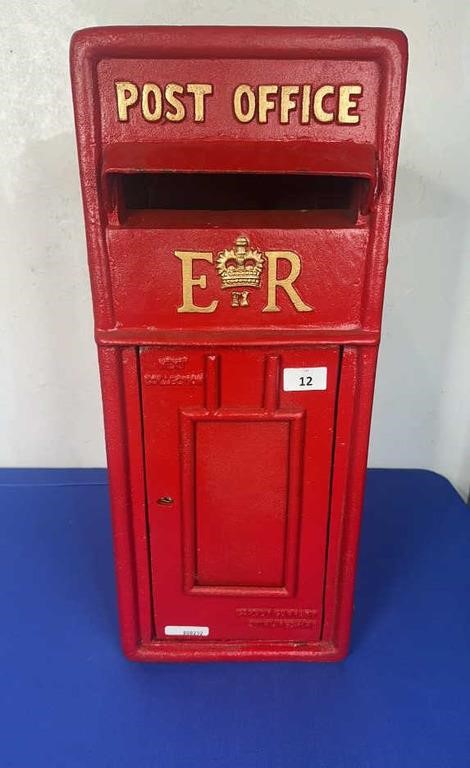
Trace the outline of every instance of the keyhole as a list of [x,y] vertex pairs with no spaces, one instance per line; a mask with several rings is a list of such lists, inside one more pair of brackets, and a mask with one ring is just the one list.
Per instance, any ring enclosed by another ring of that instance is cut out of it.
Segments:
[[158,504],[163,505],[167,505],[172,504],[174,500],[171,496],[168,496],[164,495],[166,496],[161,496],[157,501]]

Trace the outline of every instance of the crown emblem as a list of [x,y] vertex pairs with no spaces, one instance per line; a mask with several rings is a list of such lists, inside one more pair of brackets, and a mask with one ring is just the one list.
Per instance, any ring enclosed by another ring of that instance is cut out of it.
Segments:
[[240,235],[236,238],[233,249],[227,249],[219,253],[216,263],[216,268],[221,280],[221,285],[222,289],[244,286],[254,288],[259,288],[261,275],[264,264],[264,255],[259,251],[250,247],[249,239],[245,235]]

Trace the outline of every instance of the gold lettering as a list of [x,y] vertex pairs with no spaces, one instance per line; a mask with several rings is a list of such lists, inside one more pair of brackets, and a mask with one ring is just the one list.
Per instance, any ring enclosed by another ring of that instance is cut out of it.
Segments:
[[182,261],[182,288],[183,296],[182,305],[176,309],[178,313],[211,313],[215,311],[218,305],[218,301],[214,300],[208,306],[201,306],[194,303],[193,289],[195,285],[203,289],[207,289],[207,276],[204,274],[197,278],[193,277],[193,261],[198,260],[202,260],[213,263],[213,254],[209,252],[176,251],[175,256]]
[[172,107],[173,111],[167,109],[165,113],[165,118],[171,122],[180,122],[184,120],[186,113],[185,105],[175,94],[183,95],[184,91],[184,87],[176,83],[168,83],[165,88],[165,99],[169,106]]
[[296,101],[292,99],[292,96],[299,95],[300,87],[295,85],[283,85],[281,88],[281,99],[280,120],[281,124],[288,124],[290,119],[290,112],[297,107]]
[[191,83],[187,85],[187,92],[193,95],[194,99],[194,122],[204,122],[205,118],[205,97],[213,94],[213,86],[210,84]]
[[[252,87],[245,84],[241,84],[235,89],[233,97],[233,104],[235,115],[238,121],[243,123],[247,123],[252,121],[254,117],[256,102]],[[246,103],[246,109],[243,107],[244,103]]]
[[122,122],[127,122],[129,118],[128,113],[129,107],[130,107],[136,104],[138,97],[138,88],[134,83],[127,81],[115,82],[118,118]]
[[308,124],[310,121],[311,99],[311,85],[303,85],[302,92],[301,118],[301,124]]
[[344,124],[358,124],[360,121],[360,116],[357,114],[350,114],[350,110],[357,109],[358,104],[357,99],[350,98],[353,96],[361,97],[363,89],[361,85],[342,85],[339,89],[338,120],[339,123]]
[[[145,83],[142,90],[142,114],[145,120],[149,122],[154,122],[160,120],[162,116],[162,95],[160,87],[158,85],[151,83]],[[151,93],[153,97],[154,103],[153,110],[150,105],[150,97]]]
[[[267,124],[271,118],[269,113],[274,112],[280,125],[289,125],[295,115],[300,125],[309,125],[312,120],[322,124],[334,123],[352,125],[359,125],[361,117],[358,111],[359,98],[363,95],[363,86],[359,84],[322,85],[316,89],[310,84],[259,84],[255,88],[247,84],[239,84],[233,90],[233,110],[236,121],[246,124],[257,118],[260,124]],[[207,99],[214,94],[214,86],[209,83],[170,83],[163,85],[147,82],[141,88],[131,81],[117,81],[115,85],[117,113],[119,122],[129,122],[130,110],[140,103],[142,118],[148,122],[157,122],[164,118],[171,122],[182,122],[187,116],[196,123],[205,122],[207,115]]]
[[[268,263],[268,290],[267,303],[262,312],[279,312],[280,308],[277,305],[277,288],[282,288],[286,293],[295,308],[300,312],[304,312],[313,311],[313,308],[303,302],[300,296],[293,285],[299,276],[301,271],[301,263],[298,254],[290,251],[266,251],[265,253]],[[289,262],[291,266],[291,270],[287,277],[283,278],[278,278],[277,273],[277,266],[279,260],[285,260]]]
[[314,115],[317,121],[323,123],[328,123],[334,121],[334,113],[326,111],[324,107],[324,99],[329,95],[333,95],[335,92],[335,87],[332,85],[324,85],[315,92],[313,106]]
[[276,102],[267,97],[278,94],[279,86],[275,85],[260,85],[258,91],[258,110],[259,122],[263,124],[268,122],[268,118],[267,113],[274,110],[276,107]]

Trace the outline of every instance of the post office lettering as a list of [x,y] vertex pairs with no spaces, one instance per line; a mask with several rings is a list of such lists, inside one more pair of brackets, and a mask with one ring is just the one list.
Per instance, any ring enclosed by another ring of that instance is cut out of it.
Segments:
[[[288,125],[292,123],[307,125],[335,123],[339,125],[356,125],[360,123],[360,100],[363,95],[363,86],[357,83],[336,85],[332,83],[308,84],[257,84],[241,83],[232,89],[232,103],[226,104],[227,114],[239,124],[255,123]],[[129,122],[133,114],[139,114],[144,121],[151,123],[179,123],[185,121],[204,124],[210,114],[210,99],[217,95],[211,83],[164,83],[146,82],[142,86],[129,80],[115,81],[117,119],[121,122]]]

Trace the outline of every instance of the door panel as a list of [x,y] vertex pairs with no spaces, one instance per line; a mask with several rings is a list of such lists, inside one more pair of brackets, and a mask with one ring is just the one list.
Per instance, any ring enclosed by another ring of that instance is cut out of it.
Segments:
[[[195,501],[194,510],[197,545],[194,583],[198,585],[241,586],[284,586],[284,564],[285,532],[287,513],[286,497],[287,493],[289,424],[285,421],[248,420],[242,419],[205,419],[195,423],[194,479]],[[267,530],[269,533],[270,547],[265,547]]]
[[[320,636],[329,490],[338,362],[338,347],[258,350],[223,349],[212,355],[195,349],[141,348],[142,393],[152,580],[157,638],[194,632],[210,639],[315,640]],[[289,391],[284,391],[285,369],[327,369],[310,378],[299,371],[297,390],[290,390],[295,372],[289,375]],[[308,389],[316,383],[325,389]]]

